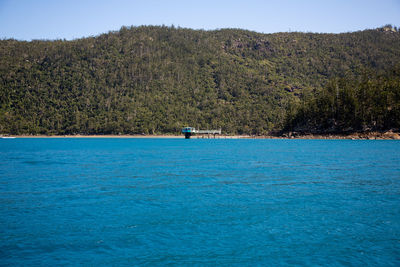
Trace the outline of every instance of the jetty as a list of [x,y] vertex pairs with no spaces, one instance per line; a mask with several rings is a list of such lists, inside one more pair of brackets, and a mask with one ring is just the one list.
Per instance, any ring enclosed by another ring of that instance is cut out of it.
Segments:
[[182,129],[182,133],[185,134],[185,138],[188,139],[190,139],[191,136],[195,134],[203,135],[203,139],[206,134],[209,139],[212,135],[214,139],[217,134],[221,135],[221,129],[217,130],[198,130],[193,127],[186,127]]

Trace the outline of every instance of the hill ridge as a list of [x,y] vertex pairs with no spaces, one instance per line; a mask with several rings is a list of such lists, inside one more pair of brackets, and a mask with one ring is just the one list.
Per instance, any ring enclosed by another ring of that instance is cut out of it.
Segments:
[[314,94],[322,89],[330,79],[346,76],[359,76],[366,68],[376,72],[386,72],[394,68],[400,60],[400,33],[376,29],[340,34],[291,32],[267,34],[235,29],[223,29],[216,31],[209,31],[157,26],[123,27],[118,31],[70,41],[59,40],[30,42],[11,40],[0,40],[0,132],[6,134],[91,134],[176,133],[185,125],[192,125],[199,128],[221,127],[226,133],[264,134],[270,131],[282,129],[290,103],[299,102],[305,94]]

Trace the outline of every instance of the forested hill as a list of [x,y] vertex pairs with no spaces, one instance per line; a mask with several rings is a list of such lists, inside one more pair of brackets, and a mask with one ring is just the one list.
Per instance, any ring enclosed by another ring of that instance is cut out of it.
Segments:
[[[288,121],[293,124],[294,113],[305,100],[303,96],[321,93],[330,80],[344,77],[361,77],[366,70],[373,73],[391,72],[400,61],[400,33],[392,27],[342,34],[290,33],[262,34],[238,29],[227,29],[212,31],[195,30],[170,27],[143,26],[139,27],[124,27],[119,31],[98,36],[70,41],[32,41],[0,40],[0,134],[85,134],[178,133],[183,126],[189,125],[198,128],[220,128],[227,133],[265,134],[269,131],[282,129]],[[289,109],[291,113],[290,121],[287,116]]]

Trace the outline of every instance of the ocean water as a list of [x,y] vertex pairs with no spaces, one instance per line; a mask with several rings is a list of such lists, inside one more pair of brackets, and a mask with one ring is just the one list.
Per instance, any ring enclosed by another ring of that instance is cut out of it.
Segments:
[[283,266],[400,266],[400,142],[385,140],[290,140],[166,139],[49,139],[17,139],[0,139],[0,266],[168,266]]

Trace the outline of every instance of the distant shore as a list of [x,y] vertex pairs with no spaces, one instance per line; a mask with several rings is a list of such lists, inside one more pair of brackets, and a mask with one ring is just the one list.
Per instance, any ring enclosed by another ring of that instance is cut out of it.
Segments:
[[7,137],[26,138],[184,138],[184,135],[4,135],[1,137]]
[[357,132],[345,134],[305,134],[293,132],[286,133],[281,136],[285,138],[296,139],[339,139],[362,140],[400,140],[400,133],[391,131],[387,131],[385,132]]
[[[307,134],[291,133],[287,133],[280,135],[216,135],[215,138],[218,139],[333,139],[367,140],[400,140],[400,134],[396,132],[389,131],[385,132],[375,132],[361,133],[339,134]],[[151,138],[160,138],[171,139],[173,138],[184,139],[184,135],[172,135],[164,134],[162,135],[0,135],[0,137],[32,138],[144,138],[142,139]],[[214,139],[214,136],[200,135],[195,135],[190,138],[195,139]]]

